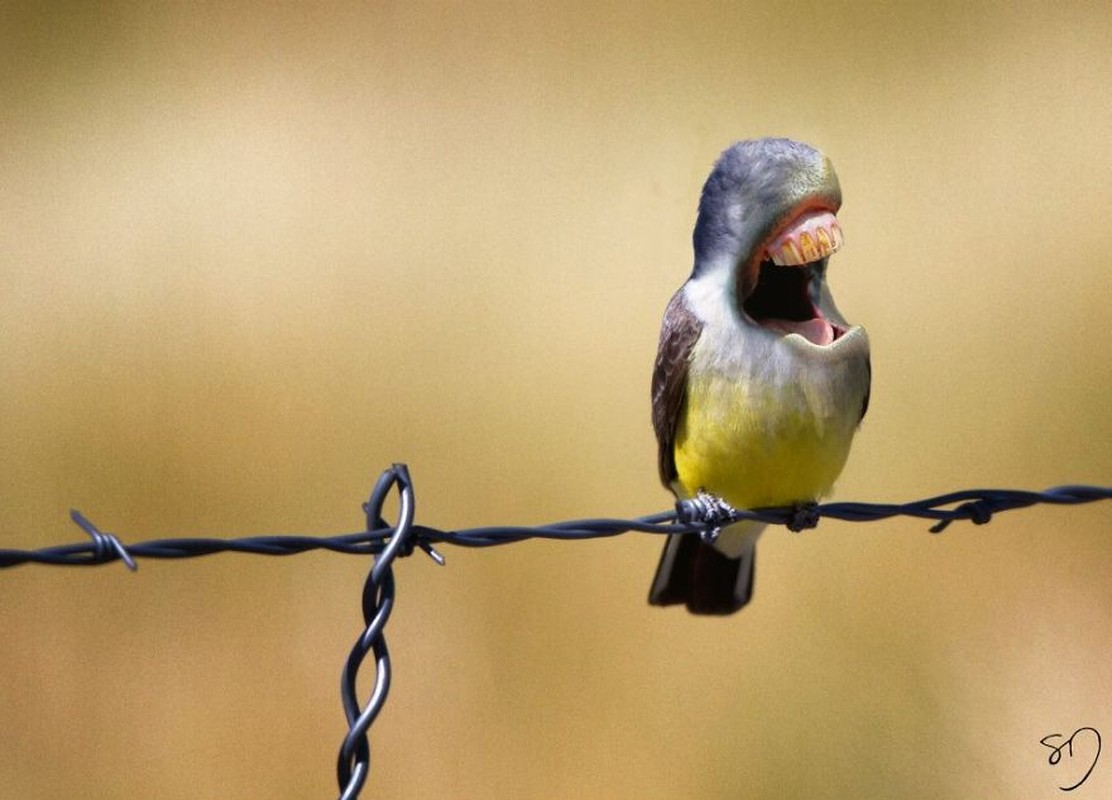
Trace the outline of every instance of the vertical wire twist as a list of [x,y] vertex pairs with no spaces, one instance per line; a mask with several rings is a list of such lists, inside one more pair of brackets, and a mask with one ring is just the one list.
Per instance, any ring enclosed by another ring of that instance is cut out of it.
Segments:
[[[395,588],[391,562],[399,555],[405,555],[412,551],[414,500],[412,483],[405,464],[395,464],[380,476],[365,506],[368,532],[388,535],[388,541],[375,560],[364,587],[363,598],[363,613],[366,627],[354,646],[347,660],[341,678],[341,696],[349,729],[340,748],[337,771],[341,800],[351,800],[358,796],[368,776],[370,768],[370,748],[367,732],[385,703],[390,684],[391,665],[383,629],[393,609]],[[357,673],[368,652],[373,652],[376,666],[374,686],[365,707],[360,708],[356,692]],[[392,528],[382,518],[382,506],[390,491],[397,486],[399,496],[398,522]]]

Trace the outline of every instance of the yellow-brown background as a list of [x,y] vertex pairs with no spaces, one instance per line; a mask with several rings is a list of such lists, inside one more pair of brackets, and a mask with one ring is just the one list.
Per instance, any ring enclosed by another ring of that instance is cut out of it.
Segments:
[[[842,178],[847,245],[831,266],[841,310],[871,331],[875,398],[836,497],[896,502],[959,488],[1112,482],[1108,303],[1112,197],[1112,14],[1095,3],[955,4],[462,4],[126,6],[6,4],[0,10],[0,547],[33,548],[81,539],[65,517],[72,505],[129,541],[169,536],[358,530],[360,501],[383,466],[406,460],[416,478],[419,521],[446,527],[650,513],[670,503],[656,481],[646,390],[661,308],[690,268],[689,235],[700,185],[718,152],[735,138],[778,133],[810,141],[831,155]],[[578,544],[531,542],[483,552],[448,550],[445,570],[420,557],[400,564],[398,607],[388,629],[397,673],[387,708],[372,731],[374,765],[366,796],[404,798],[1058,797],[1085,765],[1048,766],[1040,737],[1090,724],[1112,737],[1112,553],[1108,506],[1024,510],[932,538],[921,521],[824,525],[804,536],[773,530],[762,541],[756,602],[737,618],[705,620],[644,604],[660,541],[644,535]],[[0,797],[323,797],[334,793],[333,760],[344,728],[337,693],[339,669],[358,630],[363,559],[318,553],[280,560],[232,555],[81,570],[30,566],[0,573]],[[1079,793],[1098,798],[1112,791],[1108,754]]]

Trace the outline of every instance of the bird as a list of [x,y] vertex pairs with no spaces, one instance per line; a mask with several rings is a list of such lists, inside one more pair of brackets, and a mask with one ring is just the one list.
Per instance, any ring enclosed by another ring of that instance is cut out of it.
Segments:
[[[693,236],[693,271],[666,306],[651,381],[651,416],[658,447],[660,481],[680,500],[701,497],[716,509],[809,506],[828,494],[843,468],[854,436],[869,406],[871,375],[869,341],[864,327],[848,323],[835,306],[826,278],[830,257],[845,241],[837,215],[843,198],[831,160],[813,146],[781,137],[738,141],[721,153],[702,189]],[[757,541],[764,524],[748,520],[725,524],[716,538],[693,533],[669,534],[649,593],[649,604],[663,606],[683,603],[695,615],[730,615],[747,605],[752,596]]]

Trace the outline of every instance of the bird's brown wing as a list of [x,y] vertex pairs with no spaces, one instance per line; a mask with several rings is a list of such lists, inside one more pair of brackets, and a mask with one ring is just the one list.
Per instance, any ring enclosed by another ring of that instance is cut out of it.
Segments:
[[682,287],[671,299],[664,313],[658,350],[652,377],[652,421],[658,444],[658,464],[661,481],[669,489],[677,475],[674,456],[675,438],[686,395],[687,378],[692,350],[702,330],[702,325],[689,306]]

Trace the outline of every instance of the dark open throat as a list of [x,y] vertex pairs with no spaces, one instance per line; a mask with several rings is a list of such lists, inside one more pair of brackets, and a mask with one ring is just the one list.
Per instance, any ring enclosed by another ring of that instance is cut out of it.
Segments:
[[805,267],[793,266],[778,266],[770,261],[763,261],[760,266],[757,286],[750,296],[743,301],[743,310],[752,320],[776,319],[796,321],[805,321],[818,317],[810,296],[811,270]]

